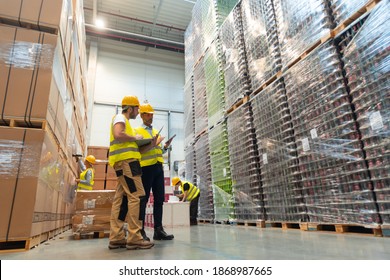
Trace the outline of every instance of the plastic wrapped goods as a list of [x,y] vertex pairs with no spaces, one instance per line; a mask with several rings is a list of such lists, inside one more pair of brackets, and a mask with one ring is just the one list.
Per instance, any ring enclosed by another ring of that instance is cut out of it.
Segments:
[[248,68],[252,85],[252,90],[255,91],[264,83],[274,75],[281,69],[281,60],[276,19],[273,2],[270,0],[243,0],[241,6],[242,11],[243,31],[245,43],[246,56],[248,63]]
[[375,225],[380,222],[376,207],[370,179],[363,152],[362,145],[342,73],[342,67],[339,55],[331,40],[316,49],[308,56],[293,67],[284,75],[288,100],[297,146],[299,166],[302,180],[307,210],[311,222],[347,223],[354,224]]
[[255,135],[253,125],[253,120],[249,101],[228,115],[227,120],[229,148],[231,172],[232,174],[234,207],[237,221],[248,221],[265,220],[262,196],[260,174],[259,161]]
[[336,25],[340,25],[341,24],[346,20],[348,19],[357,12],[363,7],[370,2],[372,1],[370,0],[330,0],[332,12]]
[[214,220],[214,211],[213,196],[212,181],[211,170],[210,155],[208,139],[208,135],[206,134],[201,135],[197,141],[194,146],[194,151],[196,155],[196,173],[194,174],[196,178],[196,184],[200,189],[199,212],[199,218],[201,219]]
[[384,224],[390,224],[390,111],[390,1],[386,0],[378,4],[359,31],[346,48],[344,54],[345,68],[353,104],[354,104],[357,120],[361,134],[364,148],[380,214]]
[[298,222],[307,220],[306,211],[303,197],[302,186],[298,166],[297,154],[295,140],[292,125],[283,79],[279,79],[251,99],[253,110],[253,115],[259,155],[260,157],[261,179],[267,220],[274,221],[291,221]]
[[225,86],[225,90],[224,94],[226,106],[227,109],[231,108],[234,104],[246,95],[250,93],[250,83],[245,52],[245,47],[242,26],[241,10],[240,5],[237,5],[232,12],[227,18],[221,27],[219,35],[222,48],[222,65],[224,74]]
[[283,67],[287,66],[292,61],[297,58],[306,50],[316,43],[320,39],[329,34],[330,30],[334,27],[333,24],[330,13],[330,9],[326,0],[304,0],[300,1],[292,0],[273,0],[278,28],[279,41],[281,49],[282,61]]

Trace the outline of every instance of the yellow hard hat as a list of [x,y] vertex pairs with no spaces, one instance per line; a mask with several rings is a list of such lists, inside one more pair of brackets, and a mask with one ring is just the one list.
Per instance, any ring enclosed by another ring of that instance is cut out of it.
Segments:
[[122,106],[140,106],[140,104],[138,98],[135,96],[125,96],[122,100]]
[[85,160],[90,163],[93,164],[97,163],[96,162],[96,158],[92,155],[88,155]]
[[140,105],[139,109],[140,109],[139,111],[142,115],[142,113],[146,113],[153,114],[154,112],[154,110],[152,106],[148,103],[143,103],[145,104]]
[[181,181],[179,177],[173,177],[172,180],[172,185],[175,186],[176,186],[177,183]]

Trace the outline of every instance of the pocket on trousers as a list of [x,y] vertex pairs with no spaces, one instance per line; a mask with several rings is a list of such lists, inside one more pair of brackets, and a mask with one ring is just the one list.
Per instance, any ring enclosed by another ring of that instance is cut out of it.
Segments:
[[137,191],[136,185],[135,184],[132,178],[130,178],[126,176],[124,176],[126,183],[131,194],[132,193],[133,193]]
[[138,161],[133,161],[129,163],[129,166],[133,176],[138,176],[142,175],[142,170],[140,164],[140,162]]

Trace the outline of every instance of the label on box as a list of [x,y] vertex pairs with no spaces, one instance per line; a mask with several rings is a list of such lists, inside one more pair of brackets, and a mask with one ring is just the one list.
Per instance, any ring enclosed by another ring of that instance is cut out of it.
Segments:
[[84,202],[84,209],[88,209],[95,208],[96,199],[85,199]]
[[94,215],[89,215],[87,216],[83,216],[83,221],[81,222],[85,225],[93,225]]
[[262,155],[263,160],[263,164],[268,164],[268,157],[266,153]]
[[313,139],[318,138],[317,130],[315,128],[310,130],[311,138]]
[[310,151],[309,139],[308,138],[304,138],[303,140],[302,138],[302,144],[304,153],[305,152]]
[[372,130],[379,130],[383,128],[384,126],[382,117],[379,111],[376,111],[371,114],[369,118],[370,122],[370,123]]

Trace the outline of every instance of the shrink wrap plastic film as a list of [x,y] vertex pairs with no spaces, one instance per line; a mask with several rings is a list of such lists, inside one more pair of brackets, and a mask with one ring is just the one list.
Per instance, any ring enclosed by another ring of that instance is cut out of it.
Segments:
[[253,118],[255,126],[260,161],[261,177],[265,208],[267,216],[267,220],[274,221],[289,221],[293,222],[306,221],[307,219],[300,174],[298,164],[297,153],[294,134],[283,79],[278,79],[264,90],[251,99],[253,106]]
[[332,39],[316,49],[303,60],[298,63],[284,75],[286,90],[297,147],[300,174],[302,178],[303,190],[310,222],[335,223],[349,223],[375,225],[380,222],[378,215],[371,183],[363,152],[357,125],[354,119],[352,108],[342,74],[341,60]]
[[234,205],[232,197],[232,185],[228,144],[227,125],[225,120],[211,128],[208,133],[210,149],[210,157],[214,200],[215,217],[216,221],[224,221],[234,219]]
[[248,74],[244,42],[241,13],[240,5],[237,5],[225,21],[221,27],[219,38],[220,38],[222,48],[222,66],[224,74],[225,85],[224,98],[225,96],[226,109],[230,108],[238,101],[246,95],[250,93],[250,82]]
[[345,69],[347,78],[361,136],[371,178],[381,218],[383,224],[390,224],[390,1],[384,0],[376,6],[362,27],[346,48],[344,54]]
[[210,127],[214,125],[224,117],[225,110],[224,87],[225,89],[224,81],[224,77],[221,65],[221,61],[220,46],[219,40],[215,40],[205,54],[204,59],[204,67],[206,86],[207,111],[208,115],[208,126]]
[[245,43],[246,56],[250,78],[252,85],[253,92],[274,75],[281,69],[281,59],[276,19],[273,2],[270,0],[243,0],[241,5],[242,13],[243,31]]
[[214,204],[213,200],[212,177],[211,173],[210,152],[209,147],[208,134],[205,133],[199,137],[198,141],[194,145],[196,165],[196,173],[195,175],[197,188],[198,186],[200,190],[199,209],[199,215],[198,215],[200,219],[214,219]]
[[360,9],[373,0],[330,0],[333,18],[337,26],[341,24],[355,13]]
[[299,57],[303,52],[314,44],[320,39],[329,34],[331,29],[334,27],[330,13],[330,9],[326,0],[303,0],[299,1],[293,0],[273,0],[278,28],[279,41],[281,50],[282,62],[283,67],[285,67],[293,60]]
[[265,219],[264,212],[264,208],[261,189],[260,171],[258,157],[255,132],[253,127],[254,123],[251,113],[250,103],[246,103],[227,116],[229,149],[233,187],[233,196],[235,212],[237,220],[252,221]]

